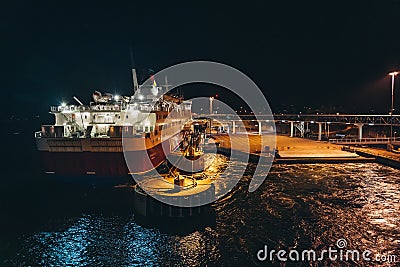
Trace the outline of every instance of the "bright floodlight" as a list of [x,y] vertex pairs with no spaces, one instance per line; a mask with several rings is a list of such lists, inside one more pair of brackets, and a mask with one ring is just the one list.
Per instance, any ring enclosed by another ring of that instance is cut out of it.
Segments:
[[65,107],[67,105],[65,104],[67,103],[63,102],[62,101],[61,106]]
[[114,97],[115,101],[117,101],[121,98],[120,97],[119,95],[115,95]]

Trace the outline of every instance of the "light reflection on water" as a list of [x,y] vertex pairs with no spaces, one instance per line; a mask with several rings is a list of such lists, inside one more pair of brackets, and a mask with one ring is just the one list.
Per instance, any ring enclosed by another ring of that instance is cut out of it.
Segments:
[[[335,246],[337,239],[344,238],[348,241],[348,248],[363,250],[368,249],[376,253],[388,253],[400,256],[400,224],[399,220],[400,202],[400,171],[376,164],[339,164],[279,165],[273,166],[267,179],[259,189],[252,193],[246,192],[251,177],[247,173],[235,188],[227,195],[213,204],[216,212],[216,224],[196,229],[188,233],[173,232],[180,226],[171,224],[171,231],[162,231],[154,226],[149,228],[137,223],[128,203],[124,200],[111,203],[110,211],[103,211],[104,201],[96,203],[98,199],[108,196],[95,190],[75,193],[79,196],[85,195],[77,201],[58,200],[57,205],[71,208],[73,212],[51,216],[47,213],[37,214],[44,221],[44,225],[27,232],[2,240],[2,261],[4,265],[41,265],[45,266],[76,265],[150,266],[159,265],[197,266],[207,264],[208,266],[233,265],[249,266],[262,264],[256,259],[256,252],[265,245],[272,249],[311,249],[320,250]],[[352,265],[349,262],[323,262],[332,266]],[[119,191],[116,199],[125,197],[131,191]],[[84,201],[92,203],[82,211],[80,206]],[[243,163],[233,162],[240,170]],[[124,210],[120,212],[114,212],[114,208]],[[33,224],[38,217],[31,217]],[[234,170],[227,177],[235,175]],[[362,266],[365,262],[357,262]]]
[[105,218],[101,216],[93,216],[85,214],[66,230],[59,232],[43,232],[35,233],[31,236],[26,236],[20,252],[16,261],[7,261],[5,262],[18,264],[23,263],[47,266],[72,265],[76,266],[106,264],[104,265],[125,266],[138,265],[142,266],[167,265],[198,266],[206,259],[214,261],[219,257],[217,241],[214,230],[208,227],[204,228],[201,232],[195,231],[184,236],[172,235],[162,233],[157,229],[151,229],[138,225],[133,219],[124,224],[117,218]]

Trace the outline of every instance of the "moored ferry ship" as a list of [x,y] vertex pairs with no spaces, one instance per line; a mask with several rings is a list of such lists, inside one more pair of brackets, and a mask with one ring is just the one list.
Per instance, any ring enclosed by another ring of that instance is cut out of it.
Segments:
[[154,84],[148,85],[138,85],[135,69],[133,72],[134,96],[115,96],[94,91],[93,100],[88,106],[74,97],[78,105],[71,105],[63,104],[51,107],[50,113],[55,116],[55,125],[42,125],[41,130],[35,133],[36,144],[42,158],[44,172],[53,174],[78,176],[83,175],[94,175],[104,177],[119,177],[134,173],[142,173],[153,169],[165,161],[167,155],[178,147],[182,139],[181,130],[184,124],[191,119],[191,101],[184,100],[180,97],[176,97],[166,94],[166,88],[156,84],[154,76],[150,77]]

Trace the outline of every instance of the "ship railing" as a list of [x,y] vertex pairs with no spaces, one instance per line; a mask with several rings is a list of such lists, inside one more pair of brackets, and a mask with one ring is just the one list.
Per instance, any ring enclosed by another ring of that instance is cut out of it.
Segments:
[[141,104],[133,103],[135,104],[131,104],[128,106],[128,110],[137,110],[143,112],[143,111],[148,112],[155,111],[159,111],[162,109],[156,105],[150,104]]
[[120,111],[121,109],[122,108],[118,105],[105,105],[93,104],[95,105],[91,105],[90,108],[91,110],[102,111]]
[[400,141],[400,138],[392,137],[387,138],[383,137],[382,138],[376,137],[378,138],[366,138],[358,139],[354,138],[352,139],[348,138],[338,139],[329,139],[330,144],[331,143],[344,144],[366,144],[371,143],[369,144],[380,143],[388,143],[393,142]]
[[85,111],[90,110],[90,107],[86,106],[80,106],[70,105],[68,106],[51,106],[50,108],[51,112],[57,112],[72,111],[70,112],[79,111]]
[[50,108],[51,112],[65,112],[88,111],[92,110],[101,111],[120,111],[121,109],[122,108],[118,105],[101,105],[81,106],[76,106],[72,105],[70,106],[51,106]]

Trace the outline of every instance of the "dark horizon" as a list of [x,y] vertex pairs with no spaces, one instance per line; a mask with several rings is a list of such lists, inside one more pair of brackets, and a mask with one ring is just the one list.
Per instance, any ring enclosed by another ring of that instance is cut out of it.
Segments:
[[[22,106],[41,114],[47,111],[49,106],[58,104],[63,98],[71,101],[74,94],[87,102],[94,90],[123,94],[131,94],[131,48],[134,55],[134,66],[143,71],[150,69],[157,71],[181,62],[196,60],[207,60],[219,62],[235,67],[247,75],[261,88],[274,112],[290,111],[301,112],[307,107],[350,113],[388,113],[391,97],[389,72],[400,68],[399,38],[396,17],[400,10],[400,1],[336,3],[266,3],[258,2],[244,5],[232,3],[195,4],[191,3],[152,3],[148,5],[143,3],[121,2],[110,4],[106,2],[89,2],[81,3],[44,1],[37,3],[24,1],[17,3],[7,3],[3,10],[0,26],[3,41],[0,45],[3,54],[1,67],[3,92],[7,98],[5,102],[9,115],[26,113]],[[395,109],[400,110],[399,79],[396,84]],[[218,88],[205,87],[204,96],[218,94]],[[186,89],[185,96],[190,97],[196,93]]]

